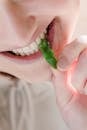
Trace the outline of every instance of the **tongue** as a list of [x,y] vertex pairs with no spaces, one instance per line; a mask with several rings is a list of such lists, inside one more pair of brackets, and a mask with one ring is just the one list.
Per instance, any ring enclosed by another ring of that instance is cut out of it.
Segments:
[[47,35],[47,40],[52,44],[52,48],[54,51],[55,56],[58,57],[58,56],[62,50],[64,46],[65,41],[64,43],[64,41],[63,32],[60,20],[57,18],[55,18],[48,27],[47,30],[48,30]]

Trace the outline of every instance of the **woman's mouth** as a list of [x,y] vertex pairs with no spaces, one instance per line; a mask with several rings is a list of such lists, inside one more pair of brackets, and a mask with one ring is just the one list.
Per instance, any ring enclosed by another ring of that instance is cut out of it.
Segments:
[[51,42],[52,38],[52,34],[51,35],[51,37],[49,36],[50,32],[49,34],[50,30],[51,32],[52,33],[53,25],[53,20],[48,26],[45,31],[45,32],[42,33],[34,42],[23,48],[21,48],[9,51],[3,52],[0,53],[2,55],[8,58],[12,61],[22,63],[32,62],[34,59],[34,61],[42,57],[42,54],[39,49],[38,46],[40,43],[41,39],[47,39],[48,42],[51,48],[52,48],[52,43]]

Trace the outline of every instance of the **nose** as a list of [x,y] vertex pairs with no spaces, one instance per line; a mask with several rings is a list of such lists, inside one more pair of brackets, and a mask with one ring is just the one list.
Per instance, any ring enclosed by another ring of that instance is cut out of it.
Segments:
[[[23,19],[19,16],[17,15],[19,14],[15,14],[17,13],[16,11],[15,13],[16,10],[16,7],[14,12],[14,10],[13,10],[12,5],[9,5],[9,6],[4,2],[0,2],[0,52],[3,51],[7,51],[9,50],[18,48],[23,47],[27,45],[30,37],[34,30],[33,28],[33,30],[30,34],[28,30],[29,29],[28,25],[28,21],[27,21]],[[11,14],[12,12],[10,11],[13,11],[13,13],[13,14]],[[31,23],[30,19],[29,20]],[[25,25],[26,23],[26,27]],[[34,22],[34,19],[33,20]],[[24,21],[21,21],[22,20]]]

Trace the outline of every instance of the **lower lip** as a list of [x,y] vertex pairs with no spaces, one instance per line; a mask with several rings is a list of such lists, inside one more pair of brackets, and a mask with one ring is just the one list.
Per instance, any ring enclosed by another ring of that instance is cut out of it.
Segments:
[[28,56],[16,56],[8,52],[1,52],[0,55],[1,55],[14,62],[20,63],[24,64],[23,63],[25,64],[26,63],[32,62],[42,57],[42,55],[40,51],[37,52]]

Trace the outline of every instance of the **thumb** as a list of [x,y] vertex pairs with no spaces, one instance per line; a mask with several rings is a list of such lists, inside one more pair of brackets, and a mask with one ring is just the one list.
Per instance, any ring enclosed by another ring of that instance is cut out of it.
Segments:
[[65,46],[64,50],[63,50],[58,59],[59,59],[58,65],[58,69],[59,68],[62,70],[66,70],[70,68],[72,64],[73,62],[74,64],[75,59],[76,61],[82,51],[87,48],[87,35],[83,35],[81,36],[75,40],[71,43]]
[[65,72],[67,71],[63,72],[59,71],[60,70],[56,70],[52,68],[51,67],[52,72],[53,76],[52,74],[52,79],[51,79],[53,84],[55,88],[56,95],[57,99],[57,102],[61,108],[65,108],[66,106],[66,104],[67,106],[69,102],[73,99],[74,95],[76,92],[69,83],[70,72]]

